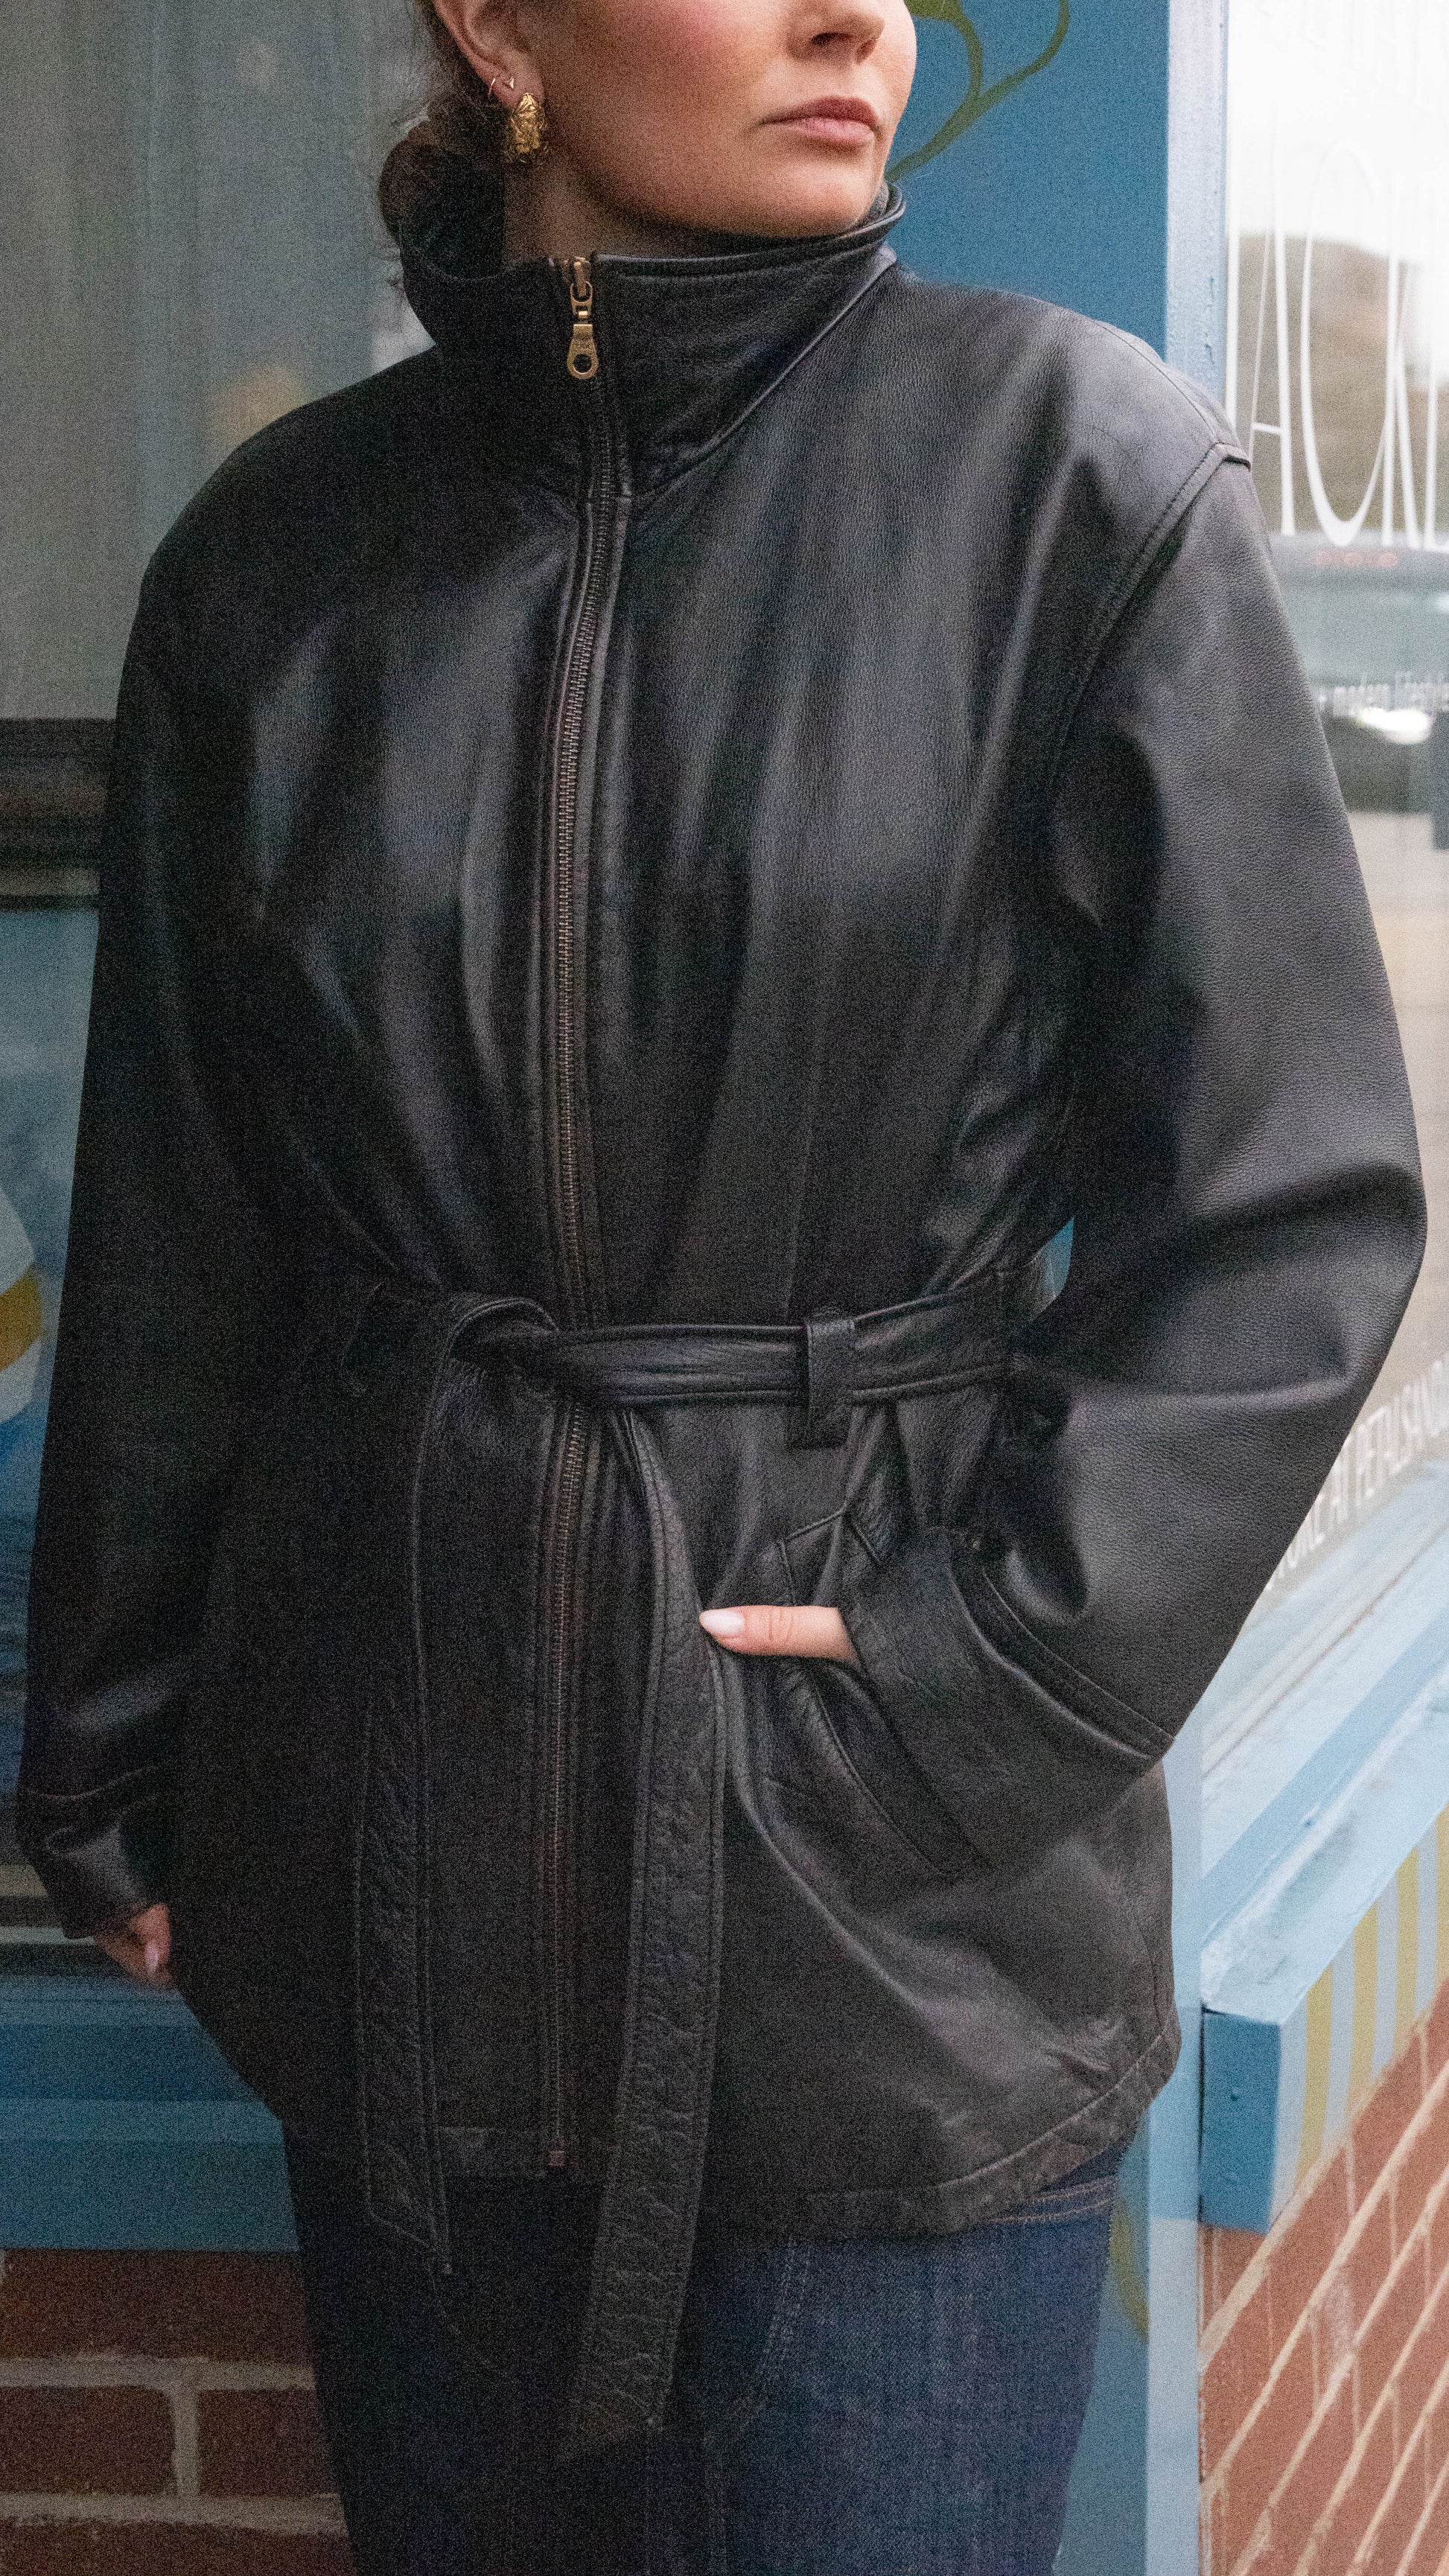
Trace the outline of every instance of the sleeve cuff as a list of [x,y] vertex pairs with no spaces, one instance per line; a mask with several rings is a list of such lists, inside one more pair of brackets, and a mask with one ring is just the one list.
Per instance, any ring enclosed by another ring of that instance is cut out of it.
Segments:
[[99,1815],[100,1798],[54,1799],[22,1792],[16,1807],[17,1836],[55,1906],[64,1930],[72,1938],[122,1926],[153,1904],[167,1900],[171,1892],[173,1839],[170,1781],[127,1784],[135,1790],[121,1814]]

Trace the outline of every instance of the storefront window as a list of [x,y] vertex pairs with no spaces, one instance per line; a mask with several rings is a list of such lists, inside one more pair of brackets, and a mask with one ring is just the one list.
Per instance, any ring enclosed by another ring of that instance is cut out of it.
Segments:
[[23,1708],[25,1607],[51,1333],[66,1235],[81,1059],[95,937],[82,854],[93,836],[104,772],[106,728],[12,723],[0,727],[0,1930],[24,1931],[35,1909],[35,1894],[11,1841],[8,1819],[18,1769]]
[[121,660],[142,567],[164,529],[234,444],[289,408],[390,362],[422,339],[402,304],[371,191],[387,139],[420,77],[405,0],[112,0],[112,6],[0,12],[0,89],[18,147],[0,166],[0,234],[7,248],[0,432],[7,492],[0,518],[0,1945],[10,1966],[62,1965],[66,1954],[7,1831],[24,1693],[24,1609],[50,1351],[62,1267],[94,931],[94,845]]
[[[1420,1282],[1383,1374],[1253,1617],[1278,1621],[1280,1683],[1296,1661],[1287,1646],[1295,1623],[1314,1654],[1376,1604],[1449,1526],[1449,679],[1449,12],[1439,0],[1231,0],[1225,399],[1251,460],[1292,625],[1311,679],[1346,800],[1395,999],[1414,1097],[1430,1197],[1429,1249]],[[1260,1691],[1226,1685],[1209,1699],[1205,1755],[1210,1773],[1263,1709],[1271,1660],[1259,1652]]]

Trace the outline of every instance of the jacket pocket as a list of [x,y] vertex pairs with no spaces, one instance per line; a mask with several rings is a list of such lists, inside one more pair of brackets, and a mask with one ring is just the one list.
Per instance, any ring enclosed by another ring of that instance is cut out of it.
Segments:
[[[882,1708],[858,1667],[819,1658],[788,1659],[785,1671],[808,1694],[822,1722],[828,1750],[848,1778],[858,1799],[935,1875],[954,1880],[976,1859],[969,1840],[895,1737]],[[777,1540],[770,1552],[777,1597],[792,1604],[834,1604],[850,1574],[867,1572],[878,1560],[848,1507]]]

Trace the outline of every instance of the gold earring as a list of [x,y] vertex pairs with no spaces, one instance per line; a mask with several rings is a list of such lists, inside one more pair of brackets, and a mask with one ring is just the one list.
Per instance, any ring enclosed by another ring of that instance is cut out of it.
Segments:
[[505,162],[515,168],[535,164],[541,159],[548,147],[548,122],[543,106],[530,92],[524,92],[509,112],[505,124],[503,155]]

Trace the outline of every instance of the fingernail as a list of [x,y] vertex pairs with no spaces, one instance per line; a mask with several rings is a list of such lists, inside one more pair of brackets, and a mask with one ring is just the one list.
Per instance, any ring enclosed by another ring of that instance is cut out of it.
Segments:
[[742,1612],[732,1609],[704,1610],[700,1615],[700,1624],[711,1634],[717,1637],[733,1637],[744,1633],[745,1620]]
[[161,1957],[159,1944],[154,1940],[148,1940],[144,1945],[143,1956],[147,1976],[155,1976],[160,1969]]

